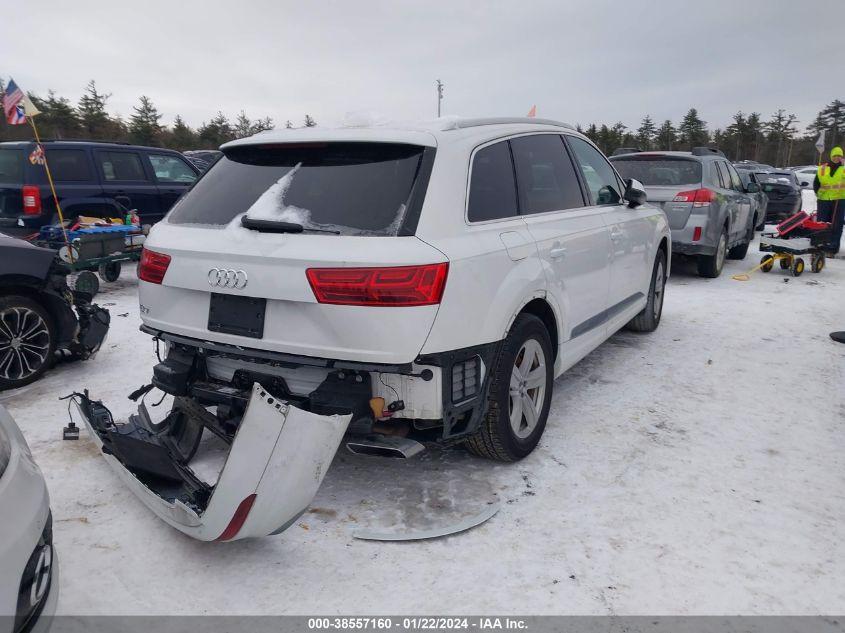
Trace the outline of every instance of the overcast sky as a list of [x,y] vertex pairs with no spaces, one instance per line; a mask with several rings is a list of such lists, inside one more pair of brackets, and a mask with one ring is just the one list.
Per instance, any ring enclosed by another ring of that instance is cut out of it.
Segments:
[[348,112],[372,112],[389,119],[432,118],[436,112],[435,79],[445,82],[443,113],[467,116],[523,115],[536,103],[538,116],[579,123],[622,121],[634,129],[647,112],[658,122],[670,117],[675,122],[693,105],[711,128],[724,127],[737,110],[762,112],[765,119],[780,107],[797,114],[803,128],[828,101],[845,97],[845,3],[841,0],[723,0],[611,1],[607,0],[494,2],[307,1],[95,1],[20,3],[14,13],[5,12],[0,49],[0,77],[12,76],[23,89],[43,95],[50,88],[76,102],[90,78],[111,95],[109,109],[128,117],[140,94],[150,96],[168,124],[179,113],[194,127],[221,110],[232,118],[243,108],[251,118],[271,116],[280,127],[289,118],[298,126],[307,112],[321,124],[340,123]]

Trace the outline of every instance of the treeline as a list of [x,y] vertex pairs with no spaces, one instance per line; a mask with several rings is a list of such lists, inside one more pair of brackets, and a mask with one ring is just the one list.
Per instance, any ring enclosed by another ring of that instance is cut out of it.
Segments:
[[[711,130],[695,108],[690,108],[677,124],[668,119],[659,124],[647,114],[634,131],[621,122],[611,125],[594,123],[580,130],[590,138],[608,155],[620,147],[635,147],[644,150],[684,150],[703,145],[717,146],[732,160],[753,160],[778,166],[813,164],[819,159],[814,144],[820,133],[826,131],[826,149],[845,142],[845,101],[837,99],[822,108],[803,134],[798,132],[798,118],[781,107],[765,121],[760,113],[737,112],[728,126]],[[44,138],[116,141],[172,148],[177,150],[215,148],[230,140],[274,128],[273,118],[251,120],[242,109],[233,121],[220,111],[213,118],[194,129],[177,114],[172,125],[162,124],[163,117],[149,97],[142,95],[128,120],[108,112],[107,107],[111,94],[102,92],[92,79],[77,104],[48,90],[46,98],[29,92],[29,97],[42,113],[37,120],[39,131]],[[4,118],[0,127],[0,141],[29,139],[32,135],[29,126],[9,126]],[[299,127],[288,119],[285,128],[317,126],[315,120],[307,113]],[[5,88],[4,80],[0,76],[0,93]]]
[[826,130],[825,149],[845,143],[845,101],[837,99],[825,106],[808,126],[803,134],[799,134],[797,117],[780,108],[765,121],[757,111],[747,114],[741,111],[737,112],[728,126],[710,131],[705,121],[701,119],[696,108],[690,108],[677,125],[667,119],[658,125],[649,115],[645,116],[636,130],[631,130],[620,121],[610,127],[606,124],[592,124],[585,128],[577,127],[607,154],[621,147],[633,147],[645,150],[678,150],[687,151],[696,146],[714,146],[720,148],[730,160],[753,160],[779,167],[816,163],[818,159],[815,143],[821,132]]
[[[88,83],[82,96],[76,104],[64,97],[57,96],[52,90],[44,97],[29,92],[28,96],[41,113],[36,120],[40,137],[54,139],[75,139],[109,141],[170,148],[182,151],[190,149],[215,149],[225,142],[275,128],[274,120],[269,117],[253,120],[242,110],[233,121],[221,112],[195,129],[188,125],[180,115],[176,115],[173,124],[168,126],[162,123],[163,116],[149,97],[142,95],[128,120],[108,112],[107,105],[112,94],[101,92],[93,79]],[[9,126],[4,117],[0,126],[0,141],[31,139],[33,135],[29,125]],[[312,117],[306,114],[301,126],[313,127],[317,125]],[[0,93],[4,93],[5,83],[4,78],[0,77]],[[284,123],[286,128],[297,127],[289,120]]]

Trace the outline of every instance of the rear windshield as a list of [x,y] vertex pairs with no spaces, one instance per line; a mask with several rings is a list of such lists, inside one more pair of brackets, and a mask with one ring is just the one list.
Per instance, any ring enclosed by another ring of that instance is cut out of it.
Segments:
[[23,182],[23,173],[24,163],[23,156],[24,152],[20,149],[2,148],[0,151],[0,183],[15,183],[19,184]]
[[394,236],[399,232],[420,167],[424,148],[412,145],[380,143],[310,143],[282,145],[238,147],[228,150],[173,209],[168,217],[169,222],[179,224],[226,225],[245,212],[250,218],[298,223],[307,229],[334,231],[344,235]]
[[624,179],[630,178],[635,179],[647,186],[672,186],[694,184],[700,183],[702,178],[702,171],[701,164],[697,161],[662,157],[658,158],[647,157],[613,158],[613,164]]

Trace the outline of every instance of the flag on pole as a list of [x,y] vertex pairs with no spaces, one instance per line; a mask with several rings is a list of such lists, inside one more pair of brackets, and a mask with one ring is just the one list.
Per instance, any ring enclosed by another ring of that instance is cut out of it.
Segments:
[[3,108],[7,123],[11,125],[21,125],[26,123],[26,115],[23,101],[26,97],[22,91],[11,78],[3,97]]
[[527,117],[531,118],[535,118],[536,116],[536,105],[532,105],[527,115]]
[[20,104],[24,110],[25,116],[29,117],[33,117],[41,113],[32,102],[28,96],[29,95],[24,94]]
[[822,130],[815,144],[815,147],[818,153],[823,153],[825,144],[825,140],[826,130]]

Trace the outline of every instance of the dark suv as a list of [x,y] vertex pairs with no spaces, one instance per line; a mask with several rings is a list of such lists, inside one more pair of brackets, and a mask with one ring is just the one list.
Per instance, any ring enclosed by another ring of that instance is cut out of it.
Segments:
[[[100,217],[124,217],[126,208],[136,208],[143,224],[152,224],[160,220],[176,201],[196,180],[200,172],[182,154],[171,150],[122,144],[81,141],[45,141],[43,145],[65,219],[81,215]],[[57,214],[44,166],[38,163],[34,154],[35,142],[0,142],[0,232],[15,236],[24,236],[37,232],[43,225],[57,222]]]

